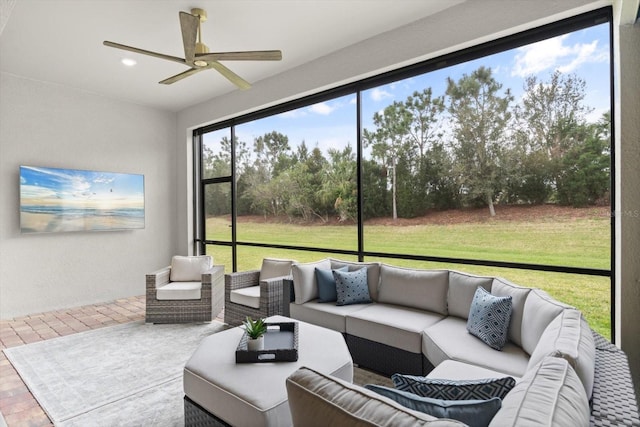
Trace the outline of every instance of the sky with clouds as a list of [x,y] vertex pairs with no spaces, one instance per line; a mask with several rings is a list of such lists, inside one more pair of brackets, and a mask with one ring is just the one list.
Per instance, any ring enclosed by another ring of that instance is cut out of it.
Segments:
[[[610,108],[609,51],[609,24],[602,24],[518,48],[371,89],[363,92],[363,127],[372,128],[372,115],[395,101],[404,101],[411,93],[431,87],[434,96],[444,95],[447,76],[456,80],[482,66],[491,67],[494,78],[503,84],[503,89],[509,88],[517,101],[522,98],[525,77],[536,76],[539,81],[547,81],[554,71],[575,74],[586,81],[585,103],[593,110],[587,120],[595,122]],[[355,94],[346,96],[237,126],[236,135],[250,146],[254,138],[275,130],[288,136],[292,149],[304,141],[310,149],[317,145],[325,152],[329,148],[342,148],[347,144],[356,145],[356,111]],[[217,133],[204,140],[213,142],[220,135]]]
[[86,207],[99,208],[103,207],[116,208],[144,207],[144,175],[52,168],[21,166],[20,171],[20,186],[21,204],[26,205],[52,206],[57,205],[76,205]]

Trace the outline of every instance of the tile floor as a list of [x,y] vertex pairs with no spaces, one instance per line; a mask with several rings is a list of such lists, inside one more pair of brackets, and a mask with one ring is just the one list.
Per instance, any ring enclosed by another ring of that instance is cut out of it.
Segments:
[[[129,322],[144,320],[145,304],[145,296],[137,296],[110,302],[42,313],[0,321],[0,349],[13,347],[88,330]],[[0,411],[8,427],[28,427],[51,426],[51,422],[4,354],[0,351]],[[217,320],[222,320],[221,315]]]

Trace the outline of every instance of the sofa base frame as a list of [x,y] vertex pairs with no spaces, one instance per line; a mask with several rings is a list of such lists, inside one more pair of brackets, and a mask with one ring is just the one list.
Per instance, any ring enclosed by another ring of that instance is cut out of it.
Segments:
[[185,426],[198,427],[231,427],[230,425],[209,412],[198,404],[185,395],[184,398],[184,410]]
[[422,353],[414,353],[384,344],[378,343],[367,339],[352,335],[344,334],[346,342],[354,362],[358,365],[372,370],[388,377],[395,373],[400,373],[410,375],[425,375],[433,369],[433,365],[426,358]]

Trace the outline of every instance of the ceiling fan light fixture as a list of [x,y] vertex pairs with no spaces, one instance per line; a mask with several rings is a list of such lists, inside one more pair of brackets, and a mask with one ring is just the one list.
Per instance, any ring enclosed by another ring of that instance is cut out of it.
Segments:
[[194,63],[195,66],[198,67],[206,67],[208,65],[206,61],[200,60],[195,60]]
[[137,63],[138,62],[133,59],[129,58],[123,58],[122,60],[121,58],[121,63],[126,66],[129,67],[135,66]]

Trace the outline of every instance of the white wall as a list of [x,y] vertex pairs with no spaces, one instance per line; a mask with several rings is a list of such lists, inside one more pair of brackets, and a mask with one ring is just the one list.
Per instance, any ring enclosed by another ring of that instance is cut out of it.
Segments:
[[[118,101],[53,84],[34,81],[3,73],[0,79],[0,318],[5,319],[23,315],[144,294],[144,274],[168,264],[176,248],[176,114]],[[144,174],[145,180],[146,226],[144,230],[107,232],[79,232],[24,235],[19,232],[19,165],[43,166]]]

